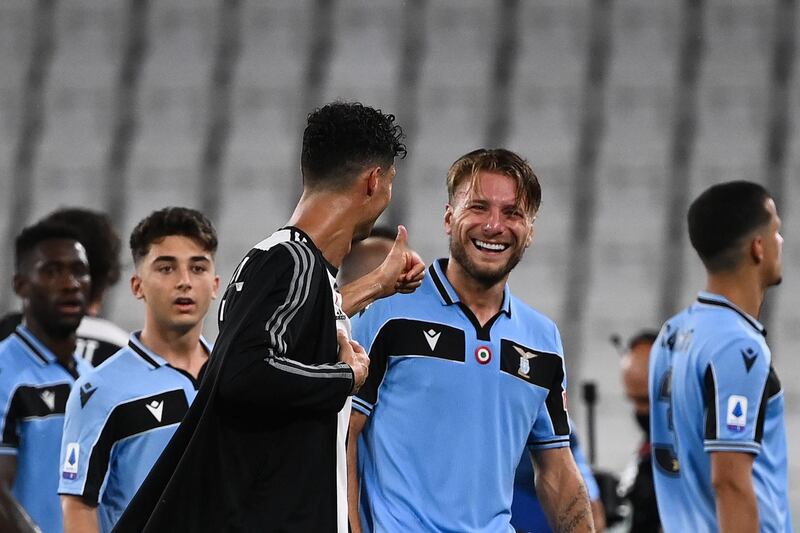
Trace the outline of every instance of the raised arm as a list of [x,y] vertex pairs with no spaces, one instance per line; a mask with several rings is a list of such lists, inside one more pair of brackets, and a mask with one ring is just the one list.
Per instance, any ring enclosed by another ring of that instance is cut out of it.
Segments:
[[343,301],[343,311],[349,316],[353,316],[378,299],[393,295],[398,292],[403,293],[411,293],[419,287],[424,277],[425,266],[419,255],[408,246],[408,236],[406,228],[400,224],[398,228],[398,233],[393,246],[383,263],[376,269],[362,277],[340,288]]
[[557,533],[594,532],[592,514],[586,489],[569,447],[539,450],[532,454],[536,473],[535,480],[537,495],[552,527]]

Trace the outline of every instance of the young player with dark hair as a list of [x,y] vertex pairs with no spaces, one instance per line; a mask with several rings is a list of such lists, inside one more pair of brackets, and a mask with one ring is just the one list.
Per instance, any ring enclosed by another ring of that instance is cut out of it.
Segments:
[[324,106],[309,115],[302,148],[303,194],[287,225],[256,245],[237,266],[219,308],[220,332],[200,392],[180,427],[114,530],[119,532],[206,531],[270,531],[347,532],[345,440],[351,394],[365,381],[369,362],[362,348],[349,340],[349,314],[374,299],[402,290],[412,290],[420,282],[424,266],[406,247],[404,229],[391,256],[376,270],[337,293],[334,286],[335,271],[354,239],[364,238],[390,201],[395,157],[405,154],[401,128],[394,123],[394,117],[360,104],[336,103]]
[[772,364],[765,328],[757,321],[766,290],[782,281],[780,219],[774,202],[762,185],[738,180],[713,186],[701,194],[690,206],[688,217],[689,237],[707,272],[707,284],[694,303],[665,323],[652,350],[649,379],[651,432],[657,502],[664,531],[780,532],[791,531],[787,490],[786,436],[783,417],[784,403],[782,388]]
[[450,257],[433,262],[420,289],[412,295],[398,295],[374,303],[353,321],[354,336],[368,351],[371,360],[369,377],[353,400],[349,447],[351,524],[354,531],[454,531],[487,532],[514,531],[510,523],[514,474],[526,447],[537,467],[537,492],[555,530],[592,531],[592,517],[584,483],[568,447],[570,431],[566,407],[566,383],[561,342],[556,324],[512,295],[505,281],[533,240],[533,222],[541,201],[541,187],[527,161],[509,150],[478,150],[463,156],[452,165],[447,177],[448,201],[444,218],[445,231],[450,237]]
[[93,533],[110,531],[173,434],[195,396],[210,350],[202,335],[203,321],[220,284],[213,264],[218,239],[212,224],[199,212],[189,208],[172,207],[154,212],[140,222],[132,232],[130,242],[135,268],[131,281],[132,294],[145,303],[144,328],[132,334],[126,347],[77,381],[67,403],[61,451],[60,486],[66,533]]
[[[58,450],[61,442],[65,406],[70,388],[79,375],[89,370],[89,365],[75,355],[77,329],[86,311],[90,289],[89,265],[84,248],[75,229],[51,222],[41,222],[23,230],[16,240],[14,287],[23,304],[23,321],[9,338],[0,343],[0,495],[0,518],[14,515],[17,501],[43,532],[62,532],[62,515],[57,493]],[[14,531],[14,525],[3,524],[3,531]]]

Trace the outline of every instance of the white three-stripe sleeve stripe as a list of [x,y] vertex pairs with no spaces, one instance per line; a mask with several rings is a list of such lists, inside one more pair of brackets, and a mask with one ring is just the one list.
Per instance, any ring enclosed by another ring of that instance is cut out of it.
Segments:
[[266,360],[268,364],[279,370],[294,374],[308,377],[323,378],[338,378],[352,380],[352,372],[346,363],[341,363],[334,365],[319,365],[315,366],[298,364],[297,362],[283,358],[277,358],[273,357]]
[[[285,337],[288,326],[298,312],[306,302],[310,292],[311,284],[315,262],[315,258],[312,252],[305,246],[294,241],[286,242],[287,248],[290,244],[297,249],[303,270],[305,274],[302,277],[300,300],[298,304],[293,307],[283,322],[281,328],[278,332],[278,336],[282,341],[285,354],[286,352],[286,346]],[[302,262],[304,258],[308,263]]]
[[309,293],[313,271],[314,259],[309,250],[299,243],[288,241],[281,243],[289,252],[294,261],[293,273],[286,299],[277,309],[267,322],[265,328],[268,332],[270,344],[277,353],[284,354],[288,351],[284,337],[289,323],[305,302]]

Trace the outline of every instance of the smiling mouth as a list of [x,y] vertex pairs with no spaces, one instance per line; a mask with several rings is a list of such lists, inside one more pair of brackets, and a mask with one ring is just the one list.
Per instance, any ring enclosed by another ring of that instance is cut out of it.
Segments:
[[472,242],[475,247],[482,251],[493,253],[500,253],[504,251],[509,248],[509,244],[487,242],[476,239],[472,239]]

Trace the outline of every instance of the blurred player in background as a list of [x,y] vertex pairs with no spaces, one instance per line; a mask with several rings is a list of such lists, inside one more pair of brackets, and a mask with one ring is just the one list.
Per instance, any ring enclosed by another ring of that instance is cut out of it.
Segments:
[[514,474],[526,445],[530,450],[537,468],[537,491],[556,530],[593,531],[592,518],[586,491],[568,446],[570,432],[565,403],[565,377],[560,336],[554,323],[512,296],[505,282],[533,239],[533,221],[542,197],[538,180],[526,161],[508,150],[477,150],[465,155],[452,165],[447,180],[449,201],[443,222],[450,239],[450,257],[433,263],[421,288],[412,295],[397,295],[374,303],[353,321],[354,337],[367,348],[371,359],[368,380],[354,398],[348,452],[350,475],[350,518],[353,531],[514,531],[510,524]]
[[[85,250],[89,261],[91,284],[90,300],[84,317],[77,331],[77,340],[76,353],[96,366],[110,356],[127,343],[128,334],[113,323],[100,317],[103,299],[107,290],[118,282],[120,275],[119,257],[121,242],[108,216],[104,213],[82,208],[73,207],[59,209],[47,215],[44,219],[69,226],[76,231]],[[0,319],[0,339],[7,337],[22,320],[22,313],[12,312]]]
[[633,406],[636,421],[643,434],[643,438],[633,462],[622,474],[618,488],[618,494],[630,503],[631,515],[630,533],[657,533],[660,529],[652,467],[652,448],[650,436],[649,412],[650,408],[648,382],[650,352],[658,332],[650,331],[642,331],[633,336],[629,341],[621,360],[623,386],[627,397]]
[[784,400],[781,384],[773,367],[765,329],[757,320],[767,289],[782,282],[782,249],[781,222],[773,200],[761,185],[738,181],[715,185],[703,192],[690,206],[688,214],[689,239],[707,270],[707,284],[694,303],[665,323],[652,350],[650,368],[651,428],[657,501],[663,527],[668,532],[710,531],[735,532],[789,532],[792,526],[789,515]]
[[219,286],[219,277],[215,274],[214,255],[217,248],[217,235],[210,221],[199,212],[189,208],[171,207],[154,212],[140,222],[131,234],[130,244],[135,270],[130,286],[135,297],[144,303],[144,328],[131,335],[128,345],[99,367],[82,376],[73,387],[67,404],[61,452],[60,486],[66,533],[93,533],[110,531],[173,434],[195,396],[211,349],[202,336],[203,321]]
[[[49,221],[44,221],[24,229],[16,239],[14,289],[23,306],[23,321],[8,338],[0,343],[0,518],[18,516],[17,503],[21,505],[34,522],[46,533],[62,532],[62,515],[57,492],[58,457],[62,434],[65,407],[70,388],[79,375],[89,371],[90,365],[76,355],[76,331],[88,307],[90,288],[89,265],[85,250],[73,228]],[[3,524],[3,531],[14,532],[15,524]]]

